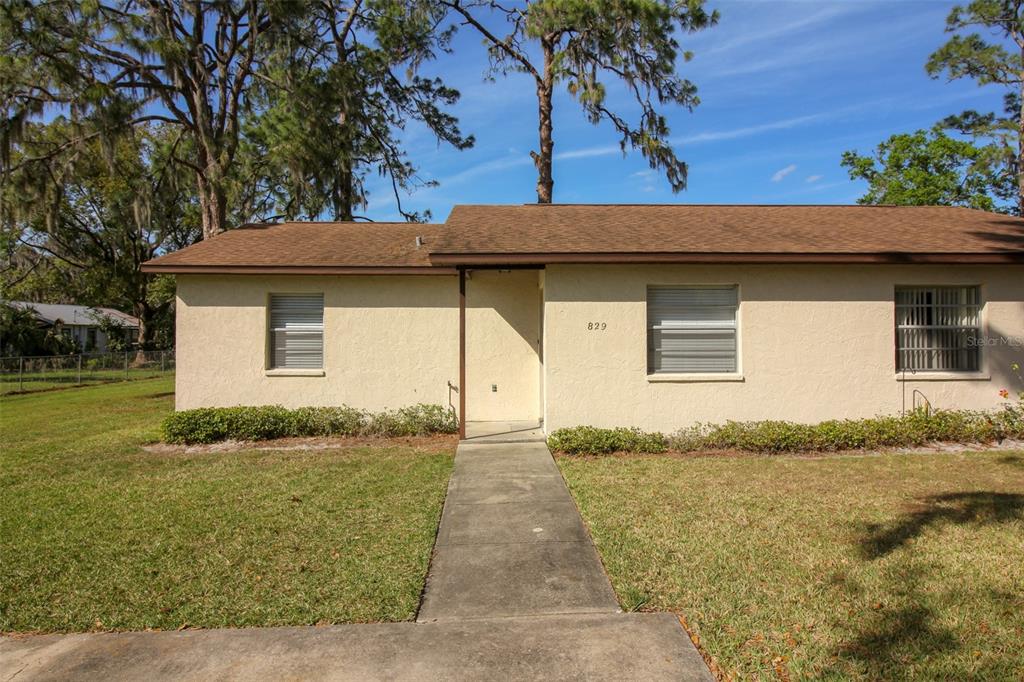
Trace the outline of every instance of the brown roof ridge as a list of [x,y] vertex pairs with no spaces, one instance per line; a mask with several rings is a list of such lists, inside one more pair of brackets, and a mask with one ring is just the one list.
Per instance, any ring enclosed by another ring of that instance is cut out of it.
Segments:
[[[330,225],[334,224],[343,225],[396,225],[412,227],[420,226],[427,227],[442,227],[445,223],[421,223],[405,221],[342,220],[284,220],[286,221],[257,223],[256,222],[246,223],[234,229],[243,229],[247,227],[271,227],[292,224]],[[232,230],[225,230],[229,232]]]
[[525,203],[519,204],[484,203],[474,204],[455,204],[460,207],[526,207],[547,208],[570,207],[648,207],[657,208],[680,207],[745,208],[847,208],[870,209],[931,209],[979,211],[999,216],[1016,217],[1010,214],[1004,214],[971,207],[932,204],[926,205],[870,204],[785,203],[711,203],[707,202],[689,203],[626,203],[622,202],[596,203],[577,202]]
[[446,223],[293,221],[251,225],[152,260],[144,268],[151,272],[231,272],[382,273],[386,272],[451,274],[445,265],[532,264],[550,262],[755,262],[1024,263],[1024,218],[961,207],[913,206],[730,204],[526,204],[454,205]]

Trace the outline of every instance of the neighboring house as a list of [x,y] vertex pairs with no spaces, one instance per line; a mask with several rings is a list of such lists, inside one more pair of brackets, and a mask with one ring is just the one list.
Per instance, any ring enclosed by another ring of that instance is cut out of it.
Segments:
[[108,338],[102,327],[104,320],[112,325],[124,328],[128,335],[128,341],[133,344],[138,341],[139,323],[137,318],[115,309],[102,307],[96,308],[85,306],[62,304],[48,304],[19,301],[9,301],[8,305],[34,311],[42,327],[59,329],[62,334],[75,342],[79,350],[86,352],[106,352],[108,348]]
[[177,274],[177,408],[239,404],[350,405],[371,410],[450,401],[450,385],[464,389],[454,399],[468,421],[542,420],[547,429],[583,424],[669,430],[704,421],[784,419],[804,422],[895,413],[926,400],[934,407],[994,408],[1001,388],[1013,387],[1012,362],[1024,363],[1024,219],[950,207],[615,205],[527,205],[519,206],[456,206],[445,224],[291,223],[234,230],[145,264],[145,271]]

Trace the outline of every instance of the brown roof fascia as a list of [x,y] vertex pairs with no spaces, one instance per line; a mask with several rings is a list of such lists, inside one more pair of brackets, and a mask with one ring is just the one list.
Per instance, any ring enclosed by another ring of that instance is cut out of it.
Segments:
[[952,253],[915,253],[899,252],[877,253],[669,253],[606,252],[602,253],[430,253],[431,262],[440,266],[536,264],[658,264],[662,263],[683,264],[833,264],[1024,264],[1024,252]]
[[302,266],[280,265],[182,265],[153,263],[149,264],[144,263],[141,267],[142,272],[157,274],[234,274],[239,275],[262,274],[321,275],[457,275],[457,269],[453,267],[419,266]]

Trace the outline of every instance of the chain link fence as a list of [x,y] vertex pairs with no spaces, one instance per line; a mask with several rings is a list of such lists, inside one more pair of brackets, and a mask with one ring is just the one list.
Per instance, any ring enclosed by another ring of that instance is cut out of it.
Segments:
[[173,375],[175,367],[175,351],[134,351],[124,352],[88,353],[70,355],[0,358],[0,395],[53,389],[65,387],[142,379]]

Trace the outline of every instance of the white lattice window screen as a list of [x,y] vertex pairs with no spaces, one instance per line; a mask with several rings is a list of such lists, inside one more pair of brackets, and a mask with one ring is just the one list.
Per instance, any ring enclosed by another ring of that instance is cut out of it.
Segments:
[[271,367],[278,369],[323,369],[323,321],[324,303],[322,294],[273,294],[270,298],[270,327]]
[[649,287],[647,300],[648,334],[648,373],[732,373],[737,371],[737,320],[738,295],[736,286],[716,287]]
[[979,287],[930,286],[926,287],[897,287],[896,292],[896,315],[897,371],[978,371],[980,366],[981,302]]

